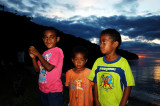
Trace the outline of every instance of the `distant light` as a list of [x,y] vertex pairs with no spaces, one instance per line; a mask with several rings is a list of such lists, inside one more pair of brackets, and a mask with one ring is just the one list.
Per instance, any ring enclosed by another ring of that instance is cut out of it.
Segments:
[[133,28],[129,28],[129,31],[133,31],[135,29]]
[[139,58],[146,58],[148,56],[138,55]]
[[95,38],[90,38],[91,43],[98,44],[99,40],[99,38],[97,38],[93,37]]
[[125,41],[123,42],[128,41],[135,41],[135,39],[131,39],[129,36],[125,35],[121,35],[122,41]]
[[137,36],[136,39],[136,41],[149,43],[152,44],[160,44],[160,39],[148,40],[144,38],[146,37],[141,36]]
[[119,29],[120,32],[124,30],[120,29]]
[[159,39],[156,39],[152,40],[153,43],[160,44],[160,40]]

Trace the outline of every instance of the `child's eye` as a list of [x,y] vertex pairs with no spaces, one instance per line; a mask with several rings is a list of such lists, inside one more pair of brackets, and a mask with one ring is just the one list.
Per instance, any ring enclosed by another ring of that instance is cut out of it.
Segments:
[[81,61],[84,61],[84,59],[81,59]]
[[103,43],[106,43],[106,41],[103,41]]
[[51,35],[50,38],[53,39],[56,37],[53,35]]
[[104,43],[105,45],[106,41],[105,40],[100,43]]
[[47,37],[44,37],[44,39],[47,39]]
[[107,42],[105,41],[100,41],[100,44],[105,44]]

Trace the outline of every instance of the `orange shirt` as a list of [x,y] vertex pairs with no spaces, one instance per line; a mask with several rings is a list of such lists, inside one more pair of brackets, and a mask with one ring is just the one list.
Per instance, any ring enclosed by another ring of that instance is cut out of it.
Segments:
[[75,72],[71,69],[66,72],[66,86],[69,87],[69,95],[70,99],[69,106],[93,106],[93,100],[92,91],[92,87],[94,84],[94,83],[88,80],[88,76],[89,76],[91,70],[87,68],[84,69],[86,70],[81,71],[83,72],[77,73]]

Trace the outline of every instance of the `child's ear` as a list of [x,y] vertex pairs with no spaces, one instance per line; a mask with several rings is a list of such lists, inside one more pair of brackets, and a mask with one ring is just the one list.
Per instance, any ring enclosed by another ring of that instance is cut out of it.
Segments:
[[86,59],[86,64],[88,60],[89,59]]
[[60,41],[60,37],[58,35],[57,40],[58,43]]
[[119,42],[117,41],[114,42],[114,47],[117,48],[119,44]]
[[44,41],[44,37],[42,37],[43,42]]
[[74,61],[72,57],[72,63]]

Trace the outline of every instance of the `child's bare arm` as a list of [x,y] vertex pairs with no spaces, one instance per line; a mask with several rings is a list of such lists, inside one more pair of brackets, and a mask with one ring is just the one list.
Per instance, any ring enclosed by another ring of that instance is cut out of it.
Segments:
[[33,66],[36,72],[39,72],[40,71],[39,67],[37,63],[36,57],[33,53],[32,55],[30,48],[29,51],[29,55],[32,59]]
[[36,72],[40,72],[40,69],[37,63],[37,62],[36,58],[32,58],[32,60],[33,66]]
[[97,83],[94,83],[94,97],[95,105],[97,106],[101,106],[101,105],[98,99],[98,92]]
[[70,82],[67,83],[67,85],[65,81],[65,86],[69,88],[70,88]]
[[36,57],[38,57],[43,67],[49,72],[55,67],[55,66],[47,62],[42,56],[43,55],[39,55]]
[[29,48],[31,53],[36,56],[37,56],[40,61],[42,65],[47,71],[51,71],[55,66],[47,62],[43,57],[38,51],[37,49],[32,46]]
[[124,93],[121,101],[120,106],[125,106],[131,91],[131,88],[133,87],[129,86],[124,89]]

